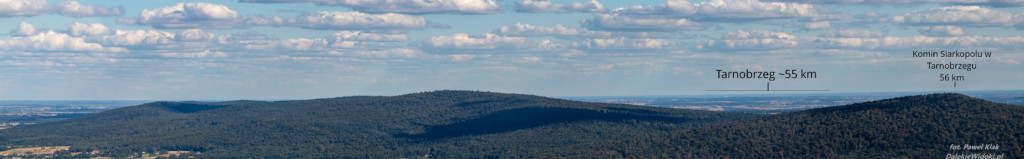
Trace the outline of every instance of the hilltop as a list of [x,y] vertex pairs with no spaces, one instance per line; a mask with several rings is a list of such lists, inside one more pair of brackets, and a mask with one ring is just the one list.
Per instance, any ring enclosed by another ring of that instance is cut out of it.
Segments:
[[204,157],[320,158],[327,157],[389,158],[433,156],[445,158],[524,157],[578,145],[613,139],[628,139],[648,134],[699,126],[710,123],[755,117],[760,115],[649,107],[628,105],[579,102],[529,95],[468,91],[434,91],[394,96],[359,96],[306,100],[272,102],[250,101],[211,102],[156,102],[110,110],[80,118],[16,128],[0,132],[0,145],[71,145],[71,151],[82,152],[100,150],[116,157],[139,152],[170,151],[200,151]]
[[[102,156],[125,157],[137,152],[203,152],[201,157],[217,158],[551,158],[942,158],[951,154],[987,154],[1002,155],[1006,158],[1022,158],[1024,107],[997,103],[953,93],[920,95],[771,115],[761,115],[570,101],[531,95],[470,91],[433,91],[395,96],[361,96],[274,102],[251,101],[207,102],[156,102],[116,109],[79,118],[0,131],[0,146],[69,146],[72,152],[102,151]],[[978,146],[999,148],[987,150],[965,150],[952,148]]]
[[[579,147],[568,148],[565,152],[554,153],[547,157],[652,158],[944,158],[949,154],[987,154],[1002,155],[1006,158],[1023,158],[1022,145],[1024,141],[1024,107],[991,102],[959,94],[945,93],[902,97],[884,100],[795,112],[679,130],[647,137],[597,143]],[[950,150],[954,146],[966,145],[998,145],[998,150]]]

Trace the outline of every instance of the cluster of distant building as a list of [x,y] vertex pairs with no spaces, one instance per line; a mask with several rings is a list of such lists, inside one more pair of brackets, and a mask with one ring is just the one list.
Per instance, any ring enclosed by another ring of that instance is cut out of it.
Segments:
[[0,122],[0,130],[5,129],[12,127],[23,125],[31,125],[36,123],[31,123],[13,122]]

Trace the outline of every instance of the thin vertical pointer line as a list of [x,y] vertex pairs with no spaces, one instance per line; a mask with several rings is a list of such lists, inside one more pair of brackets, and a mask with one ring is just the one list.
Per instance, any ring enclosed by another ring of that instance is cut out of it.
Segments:
[[770,91],[770,82],[766,82],[767,88],[766,86],[766,91]]

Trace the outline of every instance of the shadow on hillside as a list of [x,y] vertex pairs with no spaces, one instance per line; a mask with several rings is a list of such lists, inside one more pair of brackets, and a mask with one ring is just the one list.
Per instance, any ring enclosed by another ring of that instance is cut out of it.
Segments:
[[477,118],[450,124],[429,126],[424,133],[416,134],[397,134],[394,136],[398,137],[433,140],[468,135],[477,135],[507,132],[552,124],[569,122],[597,120],[618,122],[632,120],[674,122],[686,122],[687,118],[663,116],[651,111],[641,110],[620,109],[612,111],[603,111],[585,109],[540,107],[535,107],[531,108],[523,108],[499,111]]

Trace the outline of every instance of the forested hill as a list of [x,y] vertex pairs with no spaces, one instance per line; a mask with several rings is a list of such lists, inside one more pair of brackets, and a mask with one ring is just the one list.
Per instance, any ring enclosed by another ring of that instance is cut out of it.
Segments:
[[546,157],[596,158],[945,158],[950,155],[1000,155],[1004,158],[1024,158],[1022,147],[1024,143],[1024,107],[995,103],[959,94],[947,93],[904,97],[856,104],[781,114],[749,120],[744,120],[675,131],[669,133],[626,140],[603,142],[570,148],[553,153]]
[[468,91],[435,91],[395,96],[361,96],[278,102],[246,101],[216,102],[157,102],[111,110],[80,118],[15,128],[0,131],[0,147],[13,146],[71,146],[71,151],[84,152],[99,150],[103,152],[97,156],[126,157],[137,152],[172,151],[201,151],[204,158],[409,158],[428,156],[432,158],[470,158],[525,157],[608,140],[624,140],[651,134],[696,127],[718,122],[761,117],[759,115],[581,102],[526,95]]

